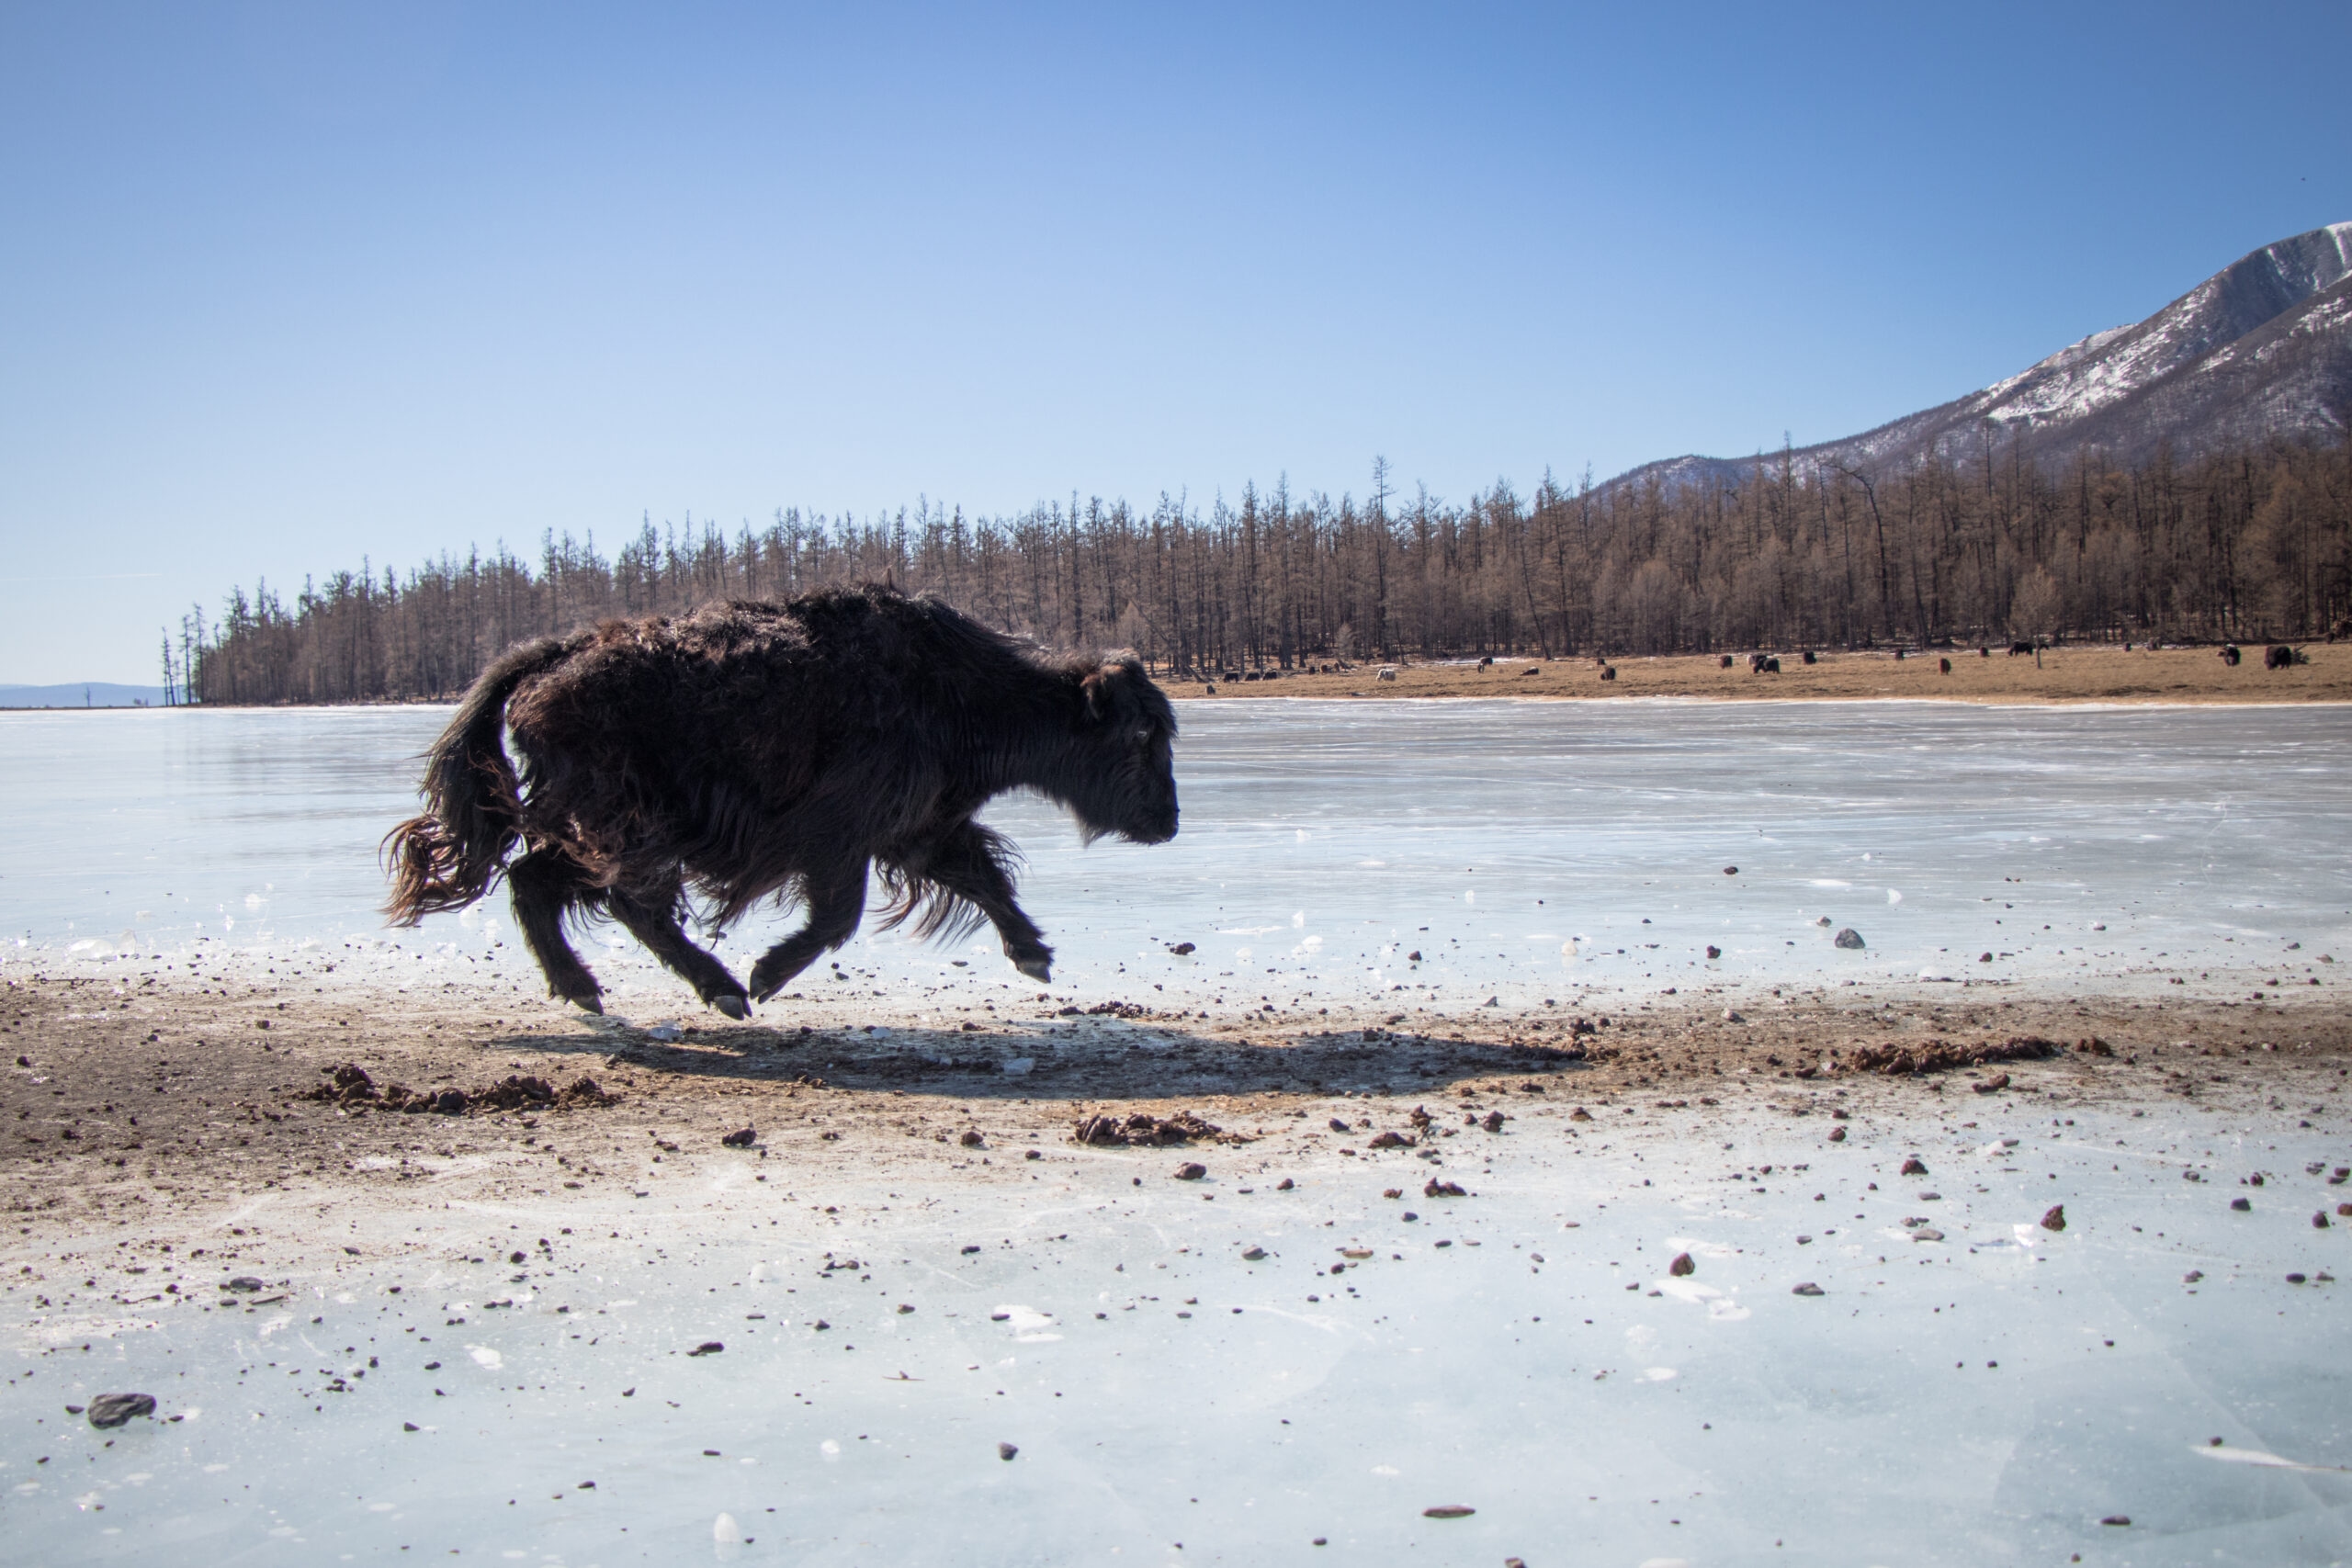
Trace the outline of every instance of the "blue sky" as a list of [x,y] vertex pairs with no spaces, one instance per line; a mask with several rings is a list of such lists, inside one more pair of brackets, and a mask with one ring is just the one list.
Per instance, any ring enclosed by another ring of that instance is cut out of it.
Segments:
[[1245,480],[1362,493],[1374,455],[1444,498],[1697,450],[1725,455],[1848,434],[2000,378],[2086,333],[2143,316],[2251,248],[2352,214],[2352,119],[2342,109],[2352,6],[473,6],[413,0],[397,6],[6,5],[0,26],[0,682],[153,679],[159,626],[243,583],[570,531],[616,539],[642,517],[763,521],[779,505],[866,512],[929,497],[999,513],[1049,497],[1236,493]]

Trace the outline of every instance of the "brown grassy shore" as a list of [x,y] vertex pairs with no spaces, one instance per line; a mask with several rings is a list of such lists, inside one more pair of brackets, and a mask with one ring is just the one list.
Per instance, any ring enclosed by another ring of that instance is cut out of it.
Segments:
[[1395,681],[1379,681],[1376,662],[1334,675],[1290,674],[1275,681],[1217,682],[1213,694],[1197,683],[1164,682],[1172,697],[1216,700],[1276,697],[1387,698],[1513,697],[1591,700],[1654,697],[1730,699],[1915,699],[2003,704],[2156,703],[2290,704],[2352,701],[2352,645],[2312,644],[2302,649],[2310,662],[2281,671],[2264,670],[2260,645],[2249,645],[2238,667],[2224,665],[2216,649],[2123,649],[2109,646],[2068,647],[2015,658],[1997,649],[1981,658],[1974,648],[1909,654],[1898,661],[1891,652],[1820,652],[1808,667],[1795,650],[1781,653],[1780,673],[1750,673],[1744,653],[1724,670],[1717,655],[1634,657],[1606,661],[1616,678],[1602,680],[1603,661],[1589,658],[1500,660],[1489,667],[1458,663],[1398,665]]
[[[1825,1142],[1993,1108],[1995,1098],[2041,1106],[2194,1106],[2338,1127],[2352,1068],[2352,1021],[2336,1003],[2047,999],[1761,998],[1735,1018],[1718,1005],[1577,1016],[1554,1009],[1415,1033],[1378,1016],[1159,1017],[1137,1008],[1070,1017],[1047,1000],[970,1029],[890,1023],[844,1004],[803,1004],[748,1025],[696,1024],[673,1040],[509,997],[317,988],[252,976],[233,984],[22,976],[0,990],[0,1164],[15,1250],[217,1233],[248,1205],[288,1213],[330,1202],[384,1212],[512,1204],[552,1224],[672,1192],[697,1178],[871,1187],[896,1178],[999,1185],[1105,1151],[1076,1143],[1084,1118],[1193,1115],[1221,1130],[1187,1145],[1116,1149],[1154,1179],[1194,1156],[1273,1180],[1341,1169],[1417,1186],[1427,1173],[1413,1150],[1442,1139],[1572,1138],[1583,1124],[1728,1138],[1760,1118],[1795,1117]],[[390,1086],[468,1093],[463,1111],[390,1111],[384,1102]],[[481,1092],[519,1077],[577,1090],[554,1105]],[[158,1283],[92,1276],[90,1309]]]

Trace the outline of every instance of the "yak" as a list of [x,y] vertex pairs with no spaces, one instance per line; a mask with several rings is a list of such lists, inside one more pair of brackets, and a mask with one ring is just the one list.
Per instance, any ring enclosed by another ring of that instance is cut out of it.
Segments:
[[[973,818],[997,795],[1031,790],[1071,810],[1086,838],[1163,843],[1178,832],[1171,705],[1134,656],[1053,653],[989,629],[936,599],[874,586],[818,592],[786,604],[725,602],[680,617],[621,619],[513,648],[479,677],[425,759],[424,813],[396,826],[384,843],[394,888],[385,911],[396,925],[470,905],[505,877],[520,928],[555,997],[601,1013],[601,987],[564,935],[567,916],[614,917],[717,1010],[739,1020],[859,928],[872,872],[890,898],[882,923],[928,938],[992,924],[1019,972],[1046,981],[1053,951],[1013,897],[1014,847]],[[765,898],[797,902],[806,923],[759,957],[745,985],[685,933],[690,892],[706,903],[706,926],[720,931]],[[510,731],[520,773],[503,743]]]

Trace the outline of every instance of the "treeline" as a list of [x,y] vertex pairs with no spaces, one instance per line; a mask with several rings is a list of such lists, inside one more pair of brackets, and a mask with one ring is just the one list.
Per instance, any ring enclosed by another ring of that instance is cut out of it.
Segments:
[[1068,501],[988,519],[930,503],[867,518],[779,511],[765,527],[644,526],[609,556],[589,538],[548,536],[530,558],[501,547],[394,570],[341,571],[286,599],[265,583],[232,592],[217,620],[194,612],[163,650],[167,687],[209,704],[322,703],[445,696],[458,692],[504,646],[613,616],[678,613],[717,598],[783,600],[824,585],[873,581],[933,592],[996,626],[1053,644],[1133,648],[1163,671],[1287,666],[1308,660],[1968,644],[2016,638],[2296,639],[2340,633],[2352,614],[2352,444],[2321,447],[2279,444],[2124,469],[2086,455],[2060,470],[1989,456],[1883,473],[1806,469],[1788,453],[1757,458],[1738,484],[1563,486],[1548,477],[1528,496],[1504,483],[1458,504],[1393,491],[1382,462],[1364,498],[1245,489],[1237,502]]

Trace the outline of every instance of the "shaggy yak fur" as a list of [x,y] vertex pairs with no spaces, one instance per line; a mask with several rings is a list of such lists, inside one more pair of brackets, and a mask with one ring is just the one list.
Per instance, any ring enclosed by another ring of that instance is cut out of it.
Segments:
[[[1178,831],[1171,706],[1135,658],[1047,654],[988,629],[937,601],[874,587],[813,593],[786,604],[727,603],[684,616],[620,621],[513,649],[483,672],[427,757],[425,813],[395,828],[385,845],[395,888],[386,912],[401,925],[473,903],[506,876],[519,924],[555,995],[598,1012],[602,989],[563,934],[568,914],[610,914],[719,1011],[740,1019],[858,929],[871,869],[890,897],[885,926],[909,921],[922,938],[992,923],[1018,970],[1045,981],[1053,952],[1014,898],[1012,845],[972,818],[996,795],[1026,788],[1070,808],[1085,834],[1162,843]],[[759,958],[746,986],[685,933],[689,889],[707,902],[708,927],[723,929],[770,896],[798,901],[807,923]],[[511,729],[520,779],[502,741]]]

